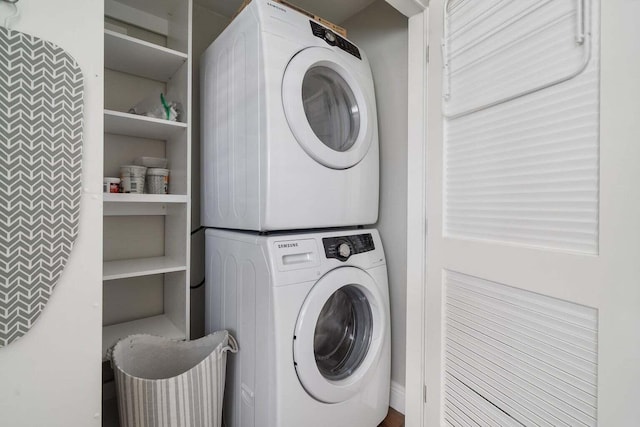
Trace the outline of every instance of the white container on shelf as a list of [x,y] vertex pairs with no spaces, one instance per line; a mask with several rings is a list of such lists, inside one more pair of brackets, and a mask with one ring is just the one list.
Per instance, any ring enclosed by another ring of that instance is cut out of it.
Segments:
[[103,182],[103,193],[119,193],[121,180],[120,178],[112,177],[104,177]]
[[147,168],[146,182],[147,188],[147,193],[152,194],[168,194],[169,180],[169,170],[162,168]]
[[137,157],[134,162],[134,164],[142,166],[149,168],[166,168],[168,164],[168,160],[166,158],[150,157]]
[[146,167],[134,165],[125,165],[120,167],[121,183],[121,188],[123,193],[136,193],[141,194],[144,192],[145,176],[147,169]]

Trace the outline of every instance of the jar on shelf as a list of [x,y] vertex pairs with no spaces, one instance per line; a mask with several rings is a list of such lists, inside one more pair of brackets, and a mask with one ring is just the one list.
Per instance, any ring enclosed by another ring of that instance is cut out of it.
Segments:
[[120,167],[121,183],[121,189],[123,193],[135,193],[140,194],[144,193],[146,167],[134,165],[125,165]]
[[106,193],[119,193],[120,191],[120,184],[121,180],[120,178],[112,177],[104,177],[103,182],[103,192]]
[[147,193],[152,194],[168,194],[169,190],[169,170],[161,168],[148,168],[146,176]]

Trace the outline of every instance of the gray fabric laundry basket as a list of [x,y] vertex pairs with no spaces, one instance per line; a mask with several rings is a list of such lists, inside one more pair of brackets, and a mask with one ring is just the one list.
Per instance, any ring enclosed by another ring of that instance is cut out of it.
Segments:
[[179,341],[148,335],[133,335],[119,341],[114,347],[110,355],[115,375],[119,414],[121,427],[219,427],[221,422],[227,352],[237,353],[238,349],[235,339],[226,331],[218,331],[206,337],[189,342]]

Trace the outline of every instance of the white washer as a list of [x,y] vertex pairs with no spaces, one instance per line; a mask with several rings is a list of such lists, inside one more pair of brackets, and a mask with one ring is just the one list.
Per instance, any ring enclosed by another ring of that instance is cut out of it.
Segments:
[[377,231],[372,229],[261,236],[256,234],[223,230],[206,230],[206,332],[227,329],[238,339],[240,351],[228,359],[225,417],[227,427],[375,427],[383,420],[388,410],[390,386],[390,329],[387,272],[382,245]]
[[373,224],[378,218],[379,164],[377,117],[372,76],[367,58],[355,45],[295,10],[267,0],[253,0],[233,21],[205,52],[201,58],[202,134],[202,222],[205,226],[259,231],[321,228]]

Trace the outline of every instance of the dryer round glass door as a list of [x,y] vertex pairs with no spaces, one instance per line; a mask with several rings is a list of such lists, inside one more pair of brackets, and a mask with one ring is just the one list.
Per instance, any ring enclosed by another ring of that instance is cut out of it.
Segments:
[[339,152],[345,152],[352,148],[359,134],[360,124],[360,110],[354,94],[345,80],[334,70],[325,66],[316,66],[309,69],[303,78],[302,89],[303,106],[307,120],[317,138],[328,147]]
[[335,169],[345,169],[354,166],[364,158],[376,134],[376,118],[373,88],[369,70],[365,73],[355,70],[366,66],[359,58],[351,58],[326,48],[313,47],[305,49],[292,58],[284,74],[282,91],[282,102],[289,127],[300,145],[308,155],[323,165]]
[[342,267],[329,272],[316,283],[307,296],[299,314],[296,326],[294,340],[294,359],[297,375],[302,385],[311,396],[322,402],[333,403],[344,401],[356,394],[365,386],[376,369],[382,350],[387,323],[385,303],[375,281],[363,270],[353,267]]

